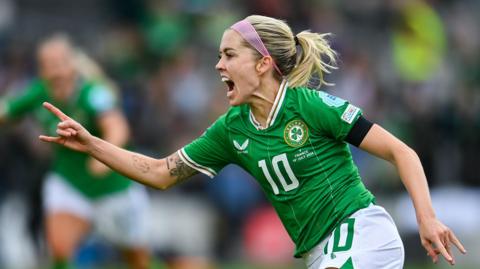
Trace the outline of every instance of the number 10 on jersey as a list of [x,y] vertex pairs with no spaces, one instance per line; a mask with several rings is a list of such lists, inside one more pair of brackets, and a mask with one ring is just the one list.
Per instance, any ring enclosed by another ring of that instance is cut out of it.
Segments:
[[[287,192],[296,188],[299,186],[299,182],[294,174],[288,161],[286,153],[282,153],[284,154],[277,155],[273,157],[272,162],[273,169],[283,189]],[[270,173],[265,160],[261,160],[257,163],[262,170],[267,180],[271,186],[275,195],[279,195],[279,189],[276,182],[275,182]],[[287,174],[288,182],[280,169],[279,165],[281,162]]]

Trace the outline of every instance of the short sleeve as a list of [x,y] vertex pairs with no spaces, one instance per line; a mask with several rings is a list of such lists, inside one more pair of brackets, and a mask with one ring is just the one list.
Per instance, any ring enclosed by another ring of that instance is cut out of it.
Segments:
[[117,101],[114,92],[105,85],[101,84],[94,84],[88,93],[87,98],[87,102],[89,110],[95,115],[99,115],[105,112],[112,110],[116,107],[116,103]]
[[336,140],[344,140],[357,120],[359,119],[362,114],[362,110],[345,100],[321,91],[316,91],[310,90],[304,94],[301,105],[306,119],[313,129],[323,134]]
[[223,167],[233,162],[232,154],[227,147],[228,130],[225,121],[225,115],[221,117],[199,137],[189,144],[179,150],[179,155],[185,163],[194,169],[212,178],[218,174]]
[[42,102],[46,100],[46,95],[45,90],[41,83],[36,81],[31,84],[23,91],[17,95],[10,98],[8,97],[1,101],[2,103],[2,112],[6,117],[11,118],[15,118],[20,117],[29,112],[33,110],[42,104]]

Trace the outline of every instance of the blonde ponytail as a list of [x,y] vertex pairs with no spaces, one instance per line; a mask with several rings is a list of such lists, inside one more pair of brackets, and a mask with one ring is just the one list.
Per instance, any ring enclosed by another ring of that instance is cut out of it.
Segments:
[[[300,49],[298,63],[287,76],[289,83],[292,87],[317,85],[318,88],[323,84],[331,86],[332,84],[325,81],[324,76],[325,73],[329,74],[332,69],[336,69],[336,53],[330,46],[325,38],[331,34],[324,34],[312,33],[308,31],[303,31],[297,35],[298,42]],[[318,77],[318,82],[313,84],[311,80],[316,74]],[[324,60],[322,56],[324,56],[327,61]]]
[[[332,69],[336,69],[336,53],[330,46],[326,38],[331,34],[321,34],[304,31],[296,35],[299,45],[297,47],[292,31],[286,22],[274,18],[257,15],[252,15],[245,18],[255,29],[281,72],[288,80],[291,87],[307,86],[308,87],[319,87],[323,84],[328,85],[334,85],[324,80],[324,73],[330,73]],[[318,79],[317,83],[311,83],[313,79]],[[275,74],[279,80],[282,79],[276,72]],[[257,52],[260,58],[262,56]],[[299,51],[296,50],[299,46]]]

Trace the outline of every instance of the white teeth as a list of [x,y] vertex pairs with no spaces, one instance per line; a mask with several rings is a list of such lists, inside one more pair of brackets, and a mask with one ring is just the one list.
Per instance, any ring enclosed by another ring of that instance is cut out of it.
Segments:
[[222,78],[222,82],[232,81],[230,79],[226,77],[222,77],[221,80]]

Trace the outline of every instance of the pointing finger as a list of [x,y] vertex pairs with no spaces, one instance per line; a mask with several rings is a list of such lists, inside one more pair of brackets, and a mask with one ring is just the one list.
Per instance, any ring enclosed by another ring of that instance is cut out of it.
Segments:
[[70,119],[67,115],[66,115],[59,109],[51,104],[47,102],[44,102],[43,105],[44,107],[56,116],[62,121]]

